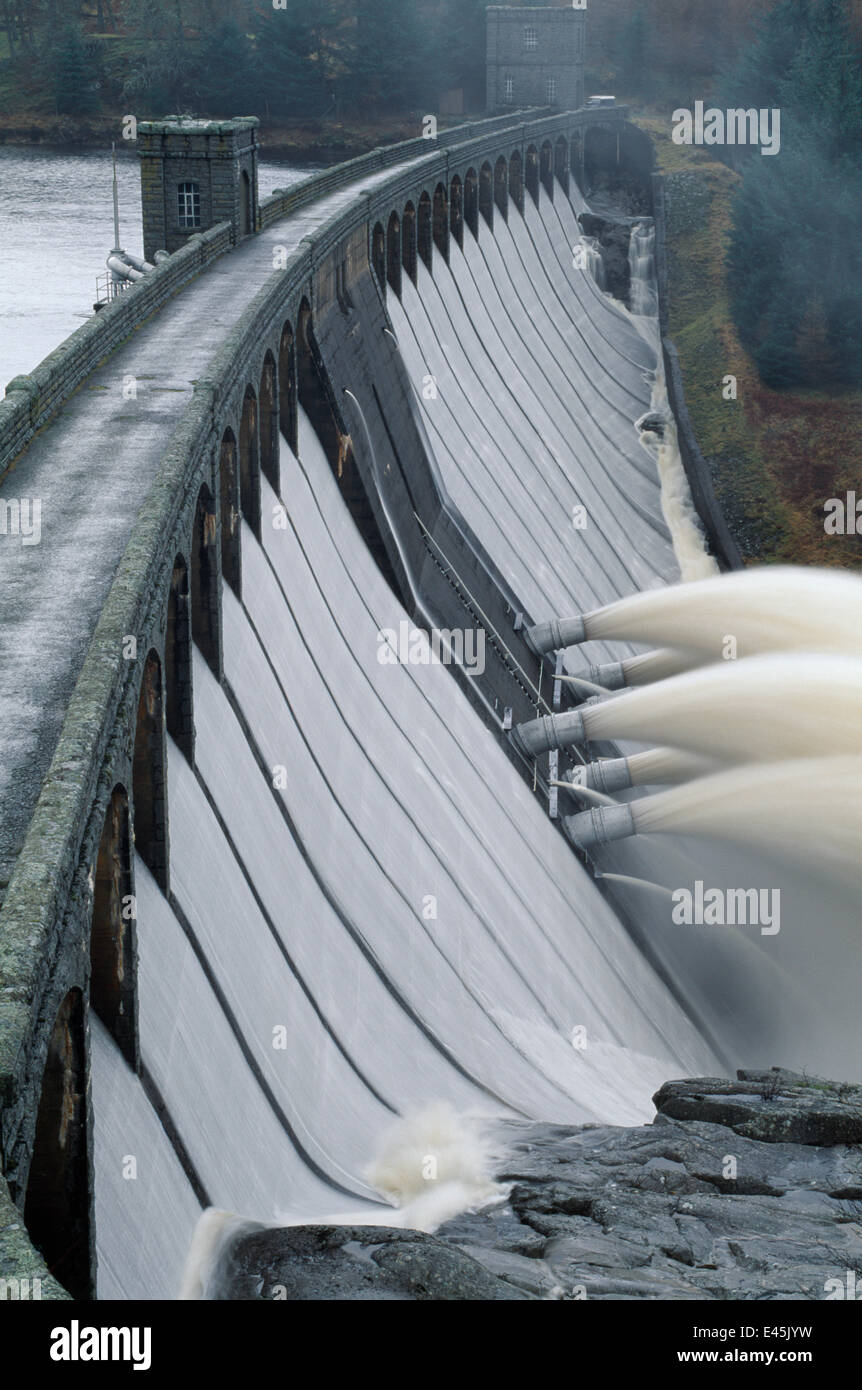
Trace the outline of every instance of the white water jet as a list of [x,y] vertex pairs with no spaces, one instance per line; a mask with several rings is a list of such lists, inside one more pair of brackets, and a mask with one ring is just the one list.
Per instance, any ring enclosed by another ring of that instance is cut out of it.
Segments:
[[678,834],[724,839],[750,850],[752,846],[795,865],[803,862],[819,878],[856,896],[862,887],[862,755],[847,755],[733,768],[630,804],[638,834]]
[[702,653],[680,649],[664,648],[637,655],[623,660],[622,664],[627,687],[637,687],[668,678],[705,663],[706,659]]
[[695,648],[717,661],[732,638],[738,657],[785,650],[861,652],[862,648],[862,578],[846,572],[789,566],[765,567],[725,574],[683,585],[641,592],[584,616],[587,640],[623,640]]
[[638,690],[621,692],[607,700],[582,708],[583,727],[589,740],[627,738],[664,742],[733,761],[776,761],[815,754],[862,753],[862,659],[842,654],[823,655],[807,661],[794,654],[768,654],[743,661],[713,664]]
[[658,747],[630,755],[627,759],[632,785],[639,786],[654,784],[676,784],[689,781],[708,774],[717,768],[711,759],[673,748]]

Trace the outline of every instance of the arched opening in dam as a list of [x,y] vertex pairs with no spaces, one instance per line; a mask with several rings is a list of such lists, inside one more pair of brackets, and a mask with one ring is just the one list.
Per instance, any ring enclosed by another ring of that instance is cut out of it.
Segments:
[[419,200],[417,226],[419,256],[429,271],[433,270],[433,246],[432,211],[431,198],[427,191],[423,191]]
[[166,730],[191,764],[194,756],[194,730],[193,725],[191,647],[192,636],[188,568],[185,558],[178,554],[174,562],[168,596],[165,643]]
[[214,673],[219,674],[218,623],[219,607],[217,552],[217,521],[214,498],[205,484],[200,491],[196,505],[192,541],[191,574],[191,600],[192,636]]
[[42,1251],[49,1271],[64,1285],[74,1299],[88,1299],[91,1295],[88,1161],[86,1139],[87,1080],[85,1058],[83,995],[79,989],[72,989],[60,1004],[50,1037],[42,1082],[23,1218],[35,1245]]
[[478,178],[475,168],[469,168],[465,176],[464,185],[464,221],[475,239],[478,239],[479,231],[479,195]]
[[245,390],[242,407],[239,443],[240,501],[242,514],[256,536],[260,537],[261,524],[260,447],[258,402],[253,385],[249,384]]
[[568,197],[569,193],[569,153],[568,144],[565,137],[561,135],[557,140],[554,149],[554,169],[556,178]]
[[496,206],[505,221],[508,217],[508,164],[506,158],[501,155],[496,162],[494,174],[494,197]]
[[90,1006],[102,1021],[131,1067],[137,1067],[136,995],[134,985],[135,938],[135,911],[131,854],[131,832],[128,794],[123,786],[114,787],[109,801],[96,859],[90,939]]
[[463,185],[460,176],[456,174],[452,179],[450,189],[450,226],[451,234],[463,250],[464,230],[464,212]]
[[493,231],[494,221],[494,182],[493,171],[490,163],[486,161],[481,167],[479,178],[479,210],[488,227]]
[[387,267],[387,256],[386,233],[382,223],[378,222],[373,228],[371,242],[372,265],[379,284],[385,296],[387,279],[386,273]]
[[570,167],[571,181],[569,189],[571,195],[573,184],[579,195],[583,193],[582,185],[583,173],[583,143],[581,131],[575,131],[570,138]]
[[405,206],[402,222],[402,261],[403,269],[415,285],[417,280],[417,245],[416,210],[412,201],[408,201]]
[[524,187],[522,158],[519,150],[514,150],[510,156],[508,176],[509,191],[515,206],[523,217],[524,211]]
[[[238,451],[234,432],[228,427],[223,434],[219,449],[219,461],[221,564],[222,576],[237,596],[241,595],[241,549]],[[282,353],[279,367],[293,379],[295,375],[295,364],[293,360],[293,336],[287,324],[284,331],[290,335],[287,341],[282,334]],[[289,403],[292,394],[283,390],[280,395],[283,410],[288,412],[280,427],[286,438],[290,438],[291,419]],[[294,404],[293,426],[295,431],[295,386],[293,386]]]
[[279,425],[281,433],[295,450],[297,446],[297,392],[295,346],[293,329],[290,322],[286,321],[282,328],[279,344],[278,359],[278,383]]
[[543,188],[549,199],[554,200],[554,169],[553,148],[549,139],[542,143],[540,154],[540,180]]
[[588,186],[592,185],[600,174],[605,174],[619,167],[619,137],[616,130],[593,126],[586,131],[584,137],[584,175]]
[[534,205],[538,208],[539,200],[540,176],[539,155],[536,146],[531,144],[527,147],[526,158],[525,183]]
[[397,212],[393,211],[388,222],[386,238],[387,266],[386,276],[389,286],[400,299],[401,293],[402,274],[401,245],[401,231],[400,222]]
[[279,492],[279,415],[277,403],[277,375],[275,359],[271,351],[267,351],[262,368],[258,392],[260,427],[260,465],[263,473],[275,491]]
[[433,234],[434,244],[444,260],[449,261],[449,222],[447,212],[447,192],[444,183],[438,183],[435,189],[433,201]]
[[168,888],[167,835],[167,806],[165,725],[161,662],[156,651],[152,650],[146,656],[138,703],[133,760],[133,829],[135,850],[164,893]]

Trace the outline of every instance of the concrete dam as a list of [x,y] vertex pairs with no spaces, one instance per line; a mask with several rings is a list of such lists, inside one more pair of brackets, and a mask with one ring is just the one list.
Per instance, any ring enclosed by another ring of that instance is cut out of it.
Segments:
[[[370,1169],[394,1120],[421,1116],[442,1103],[456,1115],[635,1125],[650,1117],[650,1094],[669,1077],[714,1074],[781,1055],[804,1033],[807,1061],[830,1065],[825,1021],[804,1000],[782,1003],[779,964],[750,936],[681,936],[646,881],[741,880],[712,849],[641,837],[582,854],[561,826],[575,806],[554,785],[576,753],[526,758],[510,730],[579,699],[562,677],[633,654],[630,642],[597,640],[559,656],[540,656],[526,638],[529,626],[737,563],[687,435],[672,349],[661,324],[663,211],[648,144],[620,109],[501,117],[380,151],[253,204],[252,215],[210,225],[92,319],[0,402],[1,496],[41,523],[38,545],[21,530],[0,537],[0,1064],[5,1262],[76,1298],[173,1299],[201,1211],[212,1206],[271,1223],[393,1216]],[[631,310],[600,288],[580,223],[585,189],[598,170],[641,178],[654,203],[633,237]],[[658,443],[637,426],[668,399],[676,409]],[[851,981],[833,1008],[853,1017]],[[188,149],[215,132],[190,123]],[[155,122],[138,136],[154,145],[166,133]],[[628,748],[593,744],[590,757]]]

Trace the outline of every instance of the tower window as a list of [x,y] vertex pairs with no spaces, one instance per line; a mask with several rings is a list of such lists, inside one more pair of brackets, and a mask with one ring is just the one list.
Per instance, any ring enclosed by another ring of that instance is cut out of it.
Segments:
[[549,77],[547,80],[547,102],[549,105],[556,103],[557,91],[557,82],[555,77]]
[[180,229],[193,229],[201,226],[200,195],[199,185],[192,182],[183,182],[178,185],[178,221]]
[[505,81],[505,97],[506,103],[511,104],[514,100],[514,77],[507,77]]
[[536,51],[538,44],[538,36],[537,29],[533,26],[527,26],[524,30],[524,42],[526,51]]

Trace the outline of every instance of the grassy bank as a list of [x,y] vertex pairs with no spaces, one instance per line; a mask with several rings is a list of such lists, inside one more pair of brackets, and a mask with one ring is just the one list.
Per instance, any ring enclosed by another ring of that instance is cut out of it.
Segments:
[[[673,145],[668,118],[643,115],[635,119],[654,139],[659,169],[667,176],[670,295],[670,331],[680,353],[688,407],[701,448],[711,463],[717,498],[746,559],[862,568],[862,537],[828,536],[824,530],[824,502],[856,489],[862,498],[862,391],[840,395],[820,391],[777,392],[763,386],[747,352],[741,347],[730,315],[725,270],[732,198],[739,176],[700,148]],[[724,400],[722,382],[728,374],[737,377],[737,400]],[[812,248],[811,275],[817,275],[816,248]]]

